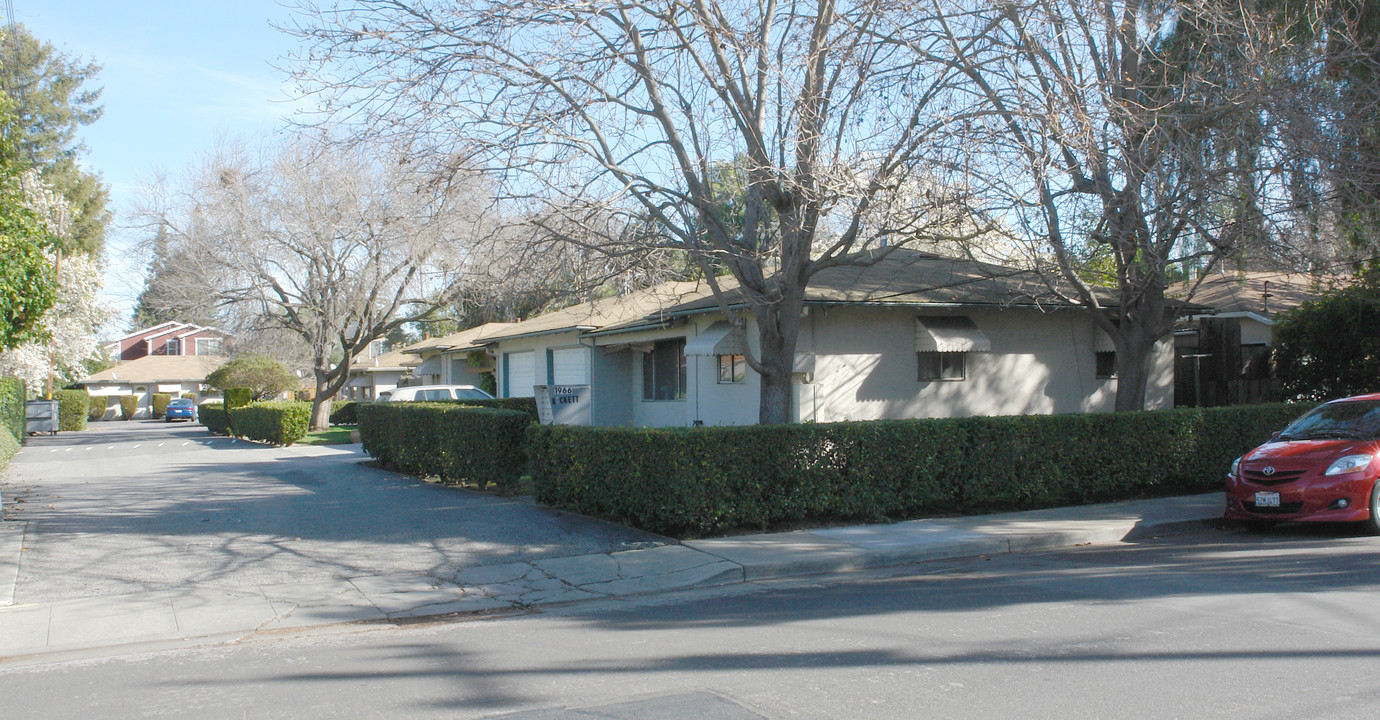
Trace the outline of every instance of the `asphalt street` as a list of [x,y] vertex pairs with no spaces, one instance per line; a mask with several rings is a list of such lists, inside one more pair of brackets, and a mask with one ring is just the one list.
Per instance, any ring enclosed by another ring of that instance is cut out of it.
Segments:
[[6,698],[6,717],[491,717],[530,720],[553,718],[1026,718],[1373,717],[1380,708],[1380,624],[1373,607],[1380,585],[1376,540],[1344,527],[1284,528],[1266,534],[1224,529],[1116,545],[920,564],[878,573],[740,586],[614,603],[578,605],[547,613],[374,629],[362,626],[305,636],[259,637],[238,644],[0,669],[0,697]]
[[182,587],[236,587],[386,574],[452,575],[461,568],[652,547],[664,538],[535,506],[529,502],[451,488],[359,466],[368,457],[339,447],[272,448],[207,434],[203,426],[150,421],[93,423],[88,431],[32,438],[12,463],[4,489],[5,519],[11,527],[24,523],[23,548],[13,602],[18,605]]

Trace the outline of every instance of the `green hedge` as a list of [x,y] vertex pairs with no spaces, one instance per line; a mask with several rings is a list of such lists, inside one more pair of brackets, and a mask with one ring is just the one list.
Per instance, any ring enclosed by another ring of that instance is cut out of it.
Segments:
[[527,430],[533,421],[527,413],[508,409],[472,407],[455,403],[405,403],[360,404],[357,409],[361,441],[366,452],[386,465],[402,472],[439,478],[448,482],[470,481],[482,487],[492,484],[506,491],[516,491],[527,466]]
[[137,395],[121,395],[119,399],[122,420],[133,420],[137,411],[139,399]]
[[223,404],[230,419],[230,429],[233,434],[240,434],[235,432],[234,419],[234,410],[247,405],[252,401],[252,391],[247,388],[226,388],[223,393]]
[[108,402],[110,396],[91,396],[89,405],[88,416],[88,421],[98,421],[102,420],[109,407]]
[[197,415],[198,419],[211,433],[219,435],[229,435],[229,417],[224,408],[224,403],[207,403],[198,406]]
[[0,473],[3,473],[9,462],[13,457],[21,448],[20,442],[10,431],[8,427],[0,427]]
[[59,403],[59,430],[64,432],[71,431],[81,431],[86,429],[90,410],[90,396],[87,390],[73,389],[55,390],[53,396]]
[[490,400],[476,400],[454,401],[467,406],[501,409],[525,413],[534,422],[538,421],[538,412],[535,398],[529,397],[521,397],[519,398],[501,398]]
[[854,522],[1071,505],[1218,490],[1231,461],[1304,412],[1305,406],[1273,405],[1134,413],[861,422],[831,424],[670,429],[605,428],[538,426],[531,430],[532,475],[538,501],[665,534],[689,537],[801,522]]
[[27,399],[27,394],[22,382],[15,378],[0,378],[0,427],[8,429],[14,439],[21,440],[26,436],[26,418],[25,403]]
[[329,419],[330,425],[353,425],[358,424],[358,420],[356,412],[357,403],[354,401],[345,401],[337,403],[333,403]]
[[306,436],[310,425],[311,403],[295,401],[267,401],[251,403],[241,407],[236,407],[230,411],[230,425],[237,436],[278,445],[290,445]]
[[165,417],[166,409],[169,403],[172,398],[172,394],[162,393],[153,393],[151,396],[151,403],[152,417],[156,419]]

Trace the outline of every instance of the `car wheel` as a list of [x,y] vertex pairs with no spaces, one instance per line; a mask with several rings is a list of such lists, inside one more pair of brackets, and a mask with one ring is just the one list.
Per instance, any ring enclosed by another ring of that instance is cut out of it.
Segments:
[[1377,479],[1372,488],[1369,504],[1369,511],[1370,515],[1369,519],[1363,522],[1365,529],[1370,533],[1374,535],[1380,535],[1380,479]]

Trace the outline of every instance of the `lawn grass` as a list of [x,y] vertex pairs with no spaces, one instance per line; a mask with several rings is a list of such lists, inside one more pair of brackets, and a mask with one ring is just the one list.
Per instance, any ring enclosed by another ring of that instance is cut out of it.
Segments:
[[295,444],[308,445],[323,445],[346,444],[354,442],[351,438],[352,432],[356,430],[356,426],[335,426],[323,431],[310,432]]

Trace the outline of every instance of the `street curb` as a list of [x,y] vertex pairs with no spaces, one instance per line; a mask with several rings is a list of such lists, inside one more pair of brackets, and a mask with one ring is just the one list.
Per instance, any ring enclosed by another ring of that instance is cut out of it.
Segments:
[[[1202,517],[1206,506],[1159,521],[1129,516],[1092,520],[1085,529],[1057,520],[1043,531],[1025,515],[1003,524],[982,518],[925,521],[686,541],[651,548],[464,569],[450,579],[412,576],[371,576],[328,582],[350,587],[352,600],[333,594],[296,598],[279,595],[314,591],[295,585],[239,590],[216,588],[186,589],[187,597],[261,594],[272,603],[291,603],[291,609],[242,628],[229,627],[227,611],[235,607],[204,608],[198,623],[212,632],[169,632],[84,643],[55,641],[57,605],[50,606],[47,636],[53,645],[17,648],[18,654],[0,657],[0,667],[57,662],[76,657],[211,645],[287,633],[338,632],[347,627],[393,627],[406,624],[504,616],[547,608],[556,609],[705,590],[856,573],[940,561],[1141,541],[1220,526],[1220,517]],[[5,582],[14,574],[2,560],[10,540],[22,547],[22,532],[4,532],[0,525],[0,600],[4,599]],[[172,602],[176,625],[186,623],[185,598]],[[41,605],[28,610],[11,607],[2,609],[20,613],[45,612]],[[137,606],[148,599],[131,596],[123,599]],[[457,586],[443,589],[436,580]]]

